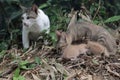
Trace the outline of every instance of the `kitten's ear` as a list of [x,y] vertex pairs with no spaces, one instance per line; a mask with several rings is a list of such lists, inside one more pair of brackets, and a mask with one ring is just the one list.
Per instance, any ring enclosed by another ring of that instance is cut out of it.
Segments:
[[56,31],[56,35],[58,40],[59,40],[61,36],[61,32],[57,30]]
[[118,30],[117,30],[120,35],[120,29]]
[[18,6],[22,9],[23,12],[26,12],[27,8],[21,5]]
[[66,37],[65,36],[67,43],[67,44],[71,44],[72,43],[72,39],[71,35],[67,34],[65,35]]
[[68,16],[70,19],[72,17],[74,12],[74,8],[72,8],[70,14],[69,12]]
[[37,14],[38,14],[38,6],[35,4],[34,3],[31,9],[33,11]]

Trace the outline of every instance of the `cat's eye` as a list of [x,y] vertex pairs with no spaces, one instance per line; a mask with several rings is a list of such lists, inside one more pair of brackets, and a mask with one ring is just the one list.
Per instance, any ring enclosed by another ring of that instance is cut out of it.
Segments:
[[119,35],[120,34],[120,30],[118,30]]
[[27,19],[30,19],[30,17],[27,17]]
[[25,17],[21,17],[22,21],[24,18]]

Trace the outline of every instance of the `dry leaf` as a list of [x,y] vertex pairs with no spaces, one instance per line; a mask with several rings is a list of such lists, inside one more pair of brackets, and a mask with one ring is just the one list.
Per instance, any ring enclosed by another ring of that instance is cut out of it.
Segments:
[[36,80],[42,80],[36,76],[36,75],[32,73],[33,79]]

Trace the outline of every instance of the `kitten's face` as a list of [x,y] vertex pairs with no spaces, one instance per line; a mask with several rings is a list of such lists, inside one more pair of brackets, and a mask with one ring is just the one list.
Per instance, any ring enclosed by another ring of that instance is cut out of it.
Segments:
[[22,16],[22,22],[23,26],[29,27],[29,28],[34,25],[34,24],[36,21],[36,20],[38,13],[38,9],[36,5],[33,5],[32,8],[28,8],[24,9],[24,14]]
[[59,40],[58,45],[59,47],[63,47],[67,45],[66,34],[62,32],[61,35],[60,39]]
[[71,37],[64,32],[56,31],[57,38],[58,42],[57,46],[60,48],[67,46],[69,44],[71,44]]

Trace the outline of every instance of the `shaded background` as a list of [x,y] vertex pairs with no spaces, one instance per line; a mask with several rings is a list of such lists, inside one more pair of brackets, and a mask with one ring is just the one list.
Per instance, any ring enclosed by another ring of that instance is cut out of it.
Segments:
[[[81,4],[85,3],[84,4],[84,5],[89,12],[91,17],[91,20],[96,24],[104,24],[108,26],[108,28],[113,29],[115,29],[119,27],[120,25],[120,1],[118,0],[0,0],[0,50],[8,49],[12,46],[11,45],[17,44],[19,47],[20,48],[22,47],[21,33],[22,26],[21,25],[21,17],[22,11],[19,6],[19,4],[20,4],[26,7],[30,7],[32,4],[36,4],[49,16],[51,23],[51,31],[49,35],[51,38],[51,42],[55,43],[55,35],[54,31],[57,29],[67,30],[66,29],[70,19],[67,16],[68,13],[70,12],[71,8],[75,8],[75,10],[80,10],[81,8]],[[115,17],[113,18],[107,22],[106,21],[106,20],[111,17]],[[99,10],[95,17],[95,14],[96,12],[99,7]]]

